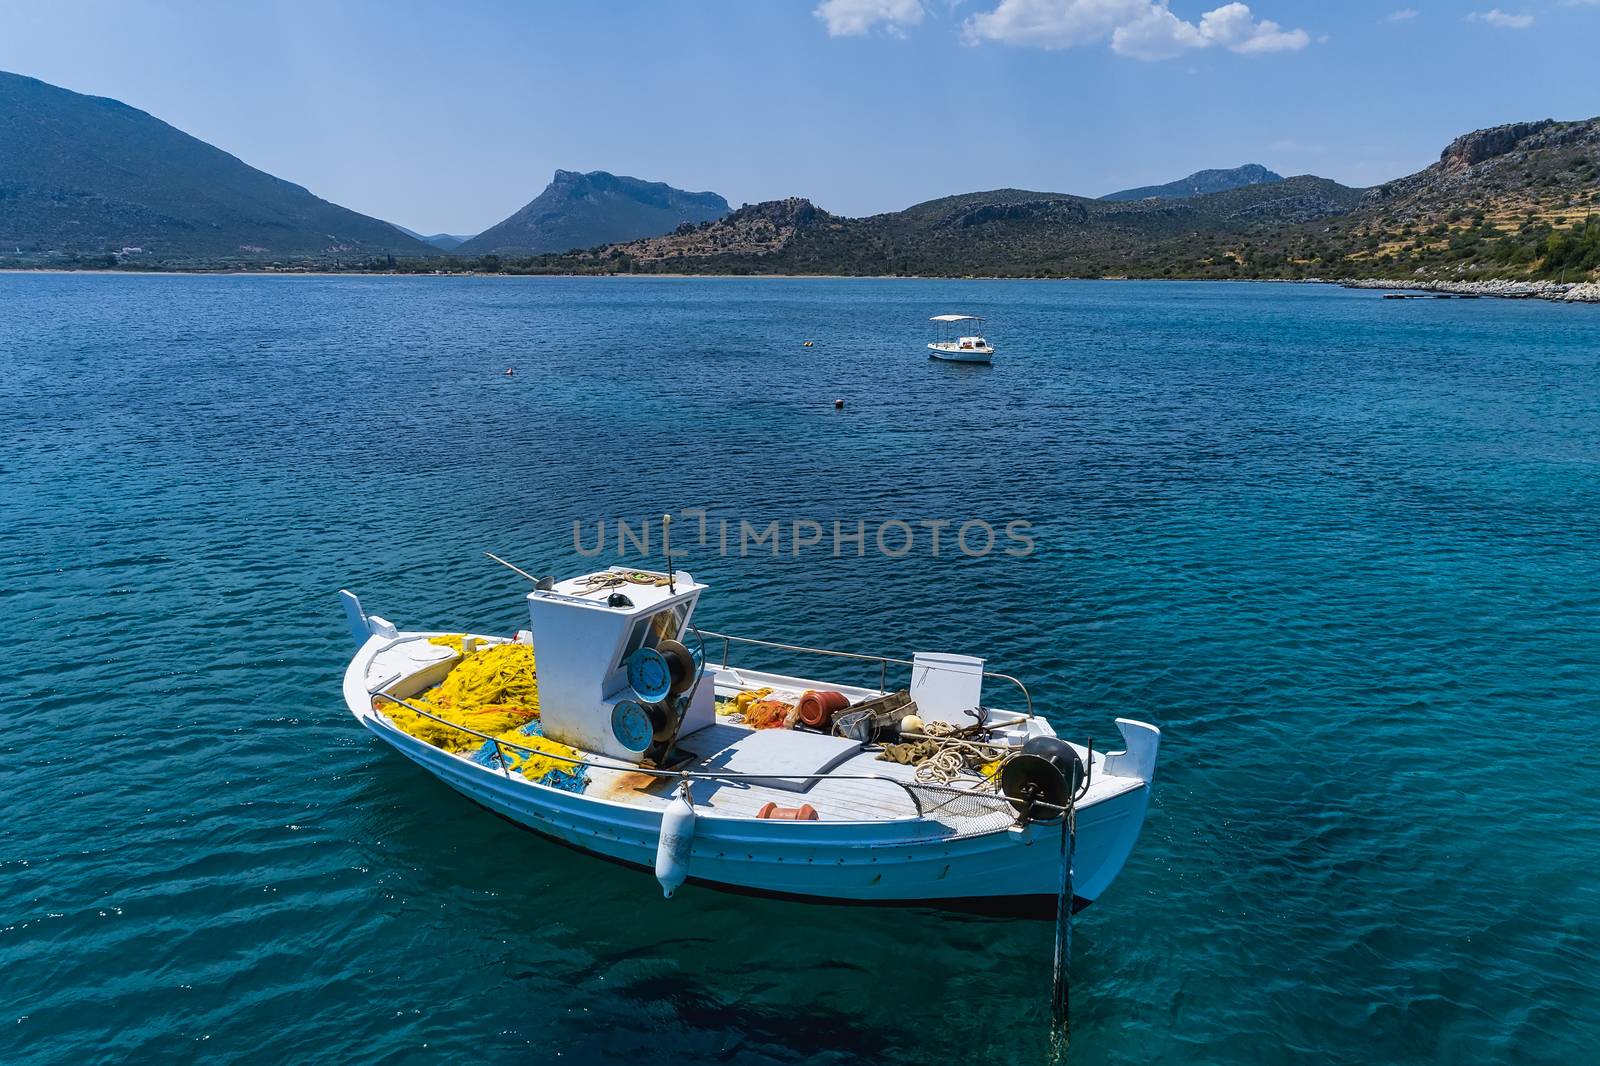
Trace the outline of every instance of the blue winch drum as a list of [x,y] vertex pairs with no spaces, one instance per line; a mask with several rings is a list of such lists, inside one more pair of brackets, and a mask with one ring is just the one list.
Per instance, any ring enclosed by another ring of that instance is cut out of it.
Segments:
[[645,703],[658,703],[667,699],[673,688],[673,672],[665,656],[655,648],[640,648],[630,656],[627,665],[627,678],[630,688]]
[[640,704],[631,700],[621,700],[612,708],[611,723],[613,735],[628,751],[641,753],[648,749],[654,738],[655,724],[648,710]]

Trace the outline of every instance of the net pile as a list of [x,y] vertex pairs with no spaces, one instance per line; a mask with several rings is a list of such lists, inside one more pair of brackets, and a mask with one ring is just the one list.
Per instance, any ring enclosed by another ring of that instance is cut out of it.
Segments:
[[769,687],[739,693],[732,699],[718,702],[716,714],[731,722],[744,724],[753,729],[792,728],[797,720],[798,705],[798,694],[776,691]]
[[[402,731],[440,749],[455,753],[473,752],[473,760],[498,769],[502,758],[507,768],[545,784],[580,792],[584,778],[584,765],[550,757],[583,758],[579,750],[542,736],[534,652],[529,645],[514,642],[480,646],[459,660],[440,684],[405,701],[424,712],[502,741],[498,760],[493,743],[383,699],[374,705]],[[462,635],[433,637],[430,642],[462,652]]]

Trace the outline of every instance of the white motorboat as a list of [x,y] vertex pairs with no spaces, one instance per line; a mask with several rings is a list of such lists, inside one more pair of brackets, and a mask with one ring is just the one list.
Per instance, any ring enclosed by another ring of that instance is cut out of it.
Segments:
[[[982,325],[983,319],[978,316],[955,314],[935,315],[930,321],[940,323],[938,339],[928,344],[931,358],[954,362],[975,363],[991,363],[994,353],[994,348],[983,335]],[[975,323],[970,334],[963,335],[963,331],[969,328],[959,323]]]
[[[1107,752],[1058,740],[1018,679],[987,671],[982,658],[921,652],[906,660],[828,651],[699,631],[693,617],[705,586],[683,571],[665,574],[614,568],[558,582],[544,577],[527,596],[530,628],[508,637],[402,629],[365,611],[352,592],[340,592],[358,649],[343,678],[347,708],[365,728],[464,796],[513,822],[588,852],[654,871],[668,897],[683,881],[726,889],[835,902],[906,902],[1021,913],[1047,912],[1063,901],[1064,825],[1076,826],[1069,892],[1075,909],[1099,897],[1123,867],[1139,835],[1152,785],[1160,734],[1151,724],[1117,718],[1123,751]],[[875,688],[767,671],[743,658],[763,651],[793,659],[810,653],[879,674]],[[468,710],[465,685],[478,676],[495,678],[489,706]],[[987,690],[999,685],[1017,697],[1013,709],[994,707]],[[524,670],[524,689],[504,688],[515,669]],[[890,685],[908,670],[903,690]]]

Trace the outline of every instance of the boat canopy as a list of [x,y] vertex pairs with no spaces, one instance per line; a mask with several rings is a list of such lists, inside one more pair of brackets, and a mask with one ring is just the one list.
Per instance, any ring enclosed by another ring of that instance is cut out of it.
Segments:
[[933,316],[929,321],[942,322],[976,321],[980,320],[978,316],[951,314]]

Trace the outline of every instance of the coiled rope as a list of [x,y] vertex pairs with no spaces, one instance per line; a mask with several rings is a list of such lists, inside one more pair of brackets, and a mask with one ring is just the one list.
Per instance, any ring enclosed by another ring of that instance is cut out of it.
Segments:
[[915,777],[918,782],[926,784],[948,785],[969,768],[986,778],[992,778],[997,764],[1012,752],[1010,746],[973,740],[957,736],[961,728],[946,722],[935,721],[925,724],[922,734],[906,734],[936,742],[938,750],[915,763]]

